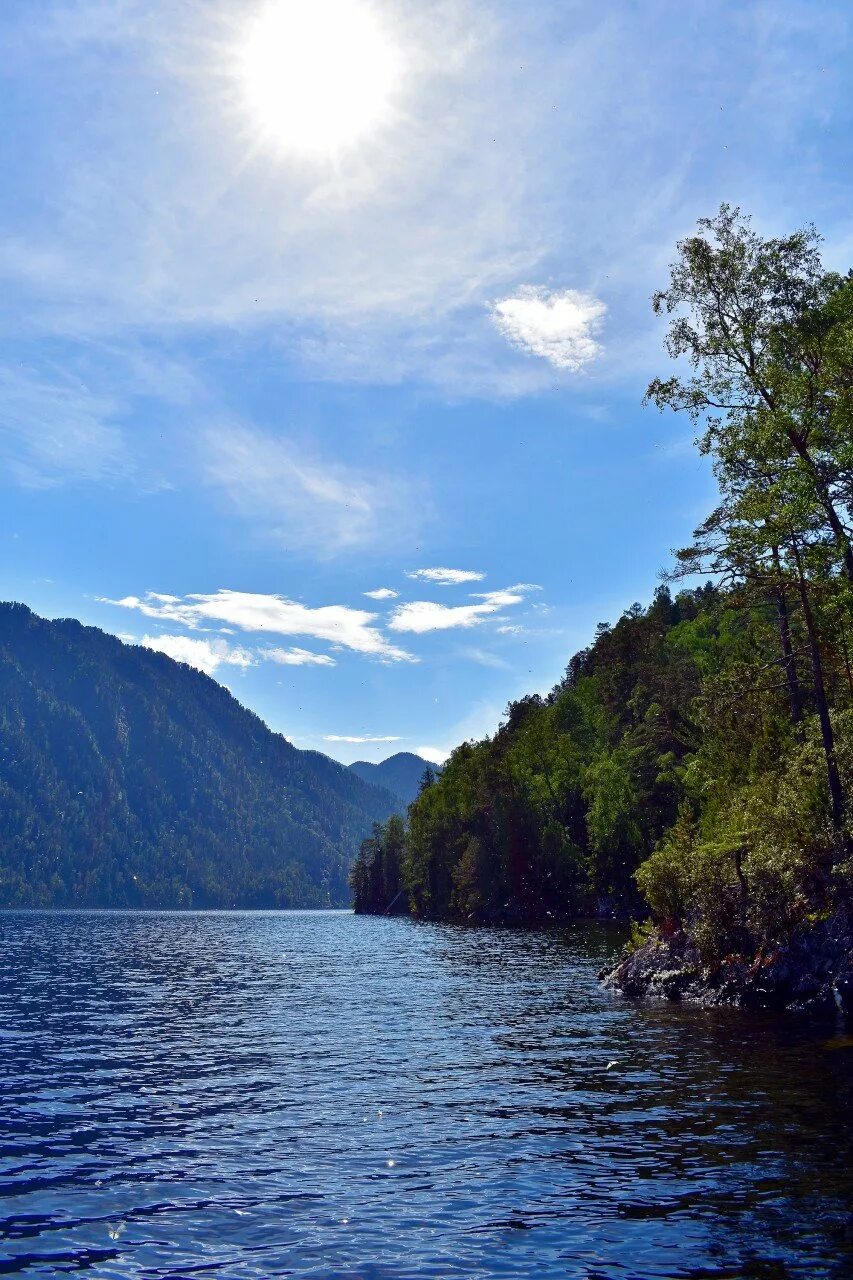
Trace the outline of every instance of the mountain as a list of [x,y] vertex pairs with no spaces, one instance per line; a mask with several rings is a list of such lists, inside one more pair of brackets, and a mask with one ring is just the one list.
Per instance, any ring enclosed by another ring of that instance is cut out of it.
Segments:
[[343,905],[350,901],[346,875],[359,844],[374,825],[398,807],[397,799],[322,754],[297,750],[211,678],[186,665],[72,620],[46,621],[21,604],[0,604],[0,906],[190,907],[262,907]]
[[416,798],[420,788],[420,784],[426,770],[430,769],[436,776],[441,773],[441,768],[412,753],[400,752],[377,764],[365,761],[356,761],[349,766],[350,770],[364,781],[384,788],[397,797],[407,806]]

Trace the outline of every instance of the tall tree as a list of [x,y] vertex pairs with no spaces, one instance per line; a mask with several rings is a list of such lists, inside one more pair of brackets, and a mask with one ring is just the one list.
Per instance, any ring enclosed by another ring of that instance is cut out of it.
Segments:
[[847,579],[853,584],[853,557],[849,518],[853,476],[850,430],[853,393],[853,281],[823,270],[819,252],[820,238],[812,226],[780,239],[761,239],[738,209],[724,204],[714,218],[700,220],[697,234],[678,243],[678,257],[671,267],[669,286],[653,295],[655,313],[672,317],[664,345],[672,358],[686,357],[694,370],[690,378],[655,378],[648,387],[646,398],[662,409],[684,410],[705,428],[699,442],[702,452],[757,453],[795,464],[828,525]]

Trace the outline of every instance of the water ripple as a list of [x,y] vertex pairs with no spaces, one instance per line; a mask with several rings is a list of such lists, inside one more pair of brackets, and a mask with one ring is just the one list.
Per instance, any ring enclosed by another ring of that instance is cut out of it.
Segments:
[[853,1276],[853,1047],[838,1037],[825,1042],[787,1020],[624,1004],[602,992],[594,975],[619,941],[602,928],[584,927],[558,935],[464,930],[330,913],[0,913],[0,1275],[57,1276],[85,1271],[100,1278],[311,1277],[320,1280],[414,1280],[421,1277],[576,1277],[580,1280],[777,1280]]

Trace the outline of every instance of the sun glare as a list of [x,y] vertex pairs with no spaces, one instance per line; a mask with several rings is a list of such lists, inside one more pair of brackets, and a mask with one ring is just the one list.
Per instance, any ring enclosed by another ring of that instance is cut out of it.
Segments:
[[387,119],[400,77],[400,53],[388,36],[374,7],[366,0],[267,0],[251,23],[239,53],[239,74],[246,105],[264,141],[290,152],[317,157],[334,154],[362,140]]

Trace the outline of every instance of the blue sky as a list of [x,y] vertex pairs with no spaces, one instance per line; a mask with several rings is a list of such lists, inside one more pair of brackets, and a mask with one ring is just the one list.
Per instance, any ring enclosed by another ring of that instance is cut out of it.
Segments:
[[0,198],[0,539],[5,547],[3,594],[50,616],[73,616],[195,662],[296,743],[348,761],[408,749],[440,757],[462,739],[492,731],[509,699],[551,686],[599,622],[652,595],[660,570],[713,500],[712,479],[690,446],[690,425],[641,407],[644,385],[665,366],[648,296],[663,282],[676,239],[726,199],[749,210],[767,235],[814,220],[826,238],[826,263],[846,270],[853,261],[851,38],[853,15],[847,0],[761,3],[406,0],[5,0],[0,15],[3,117]]

